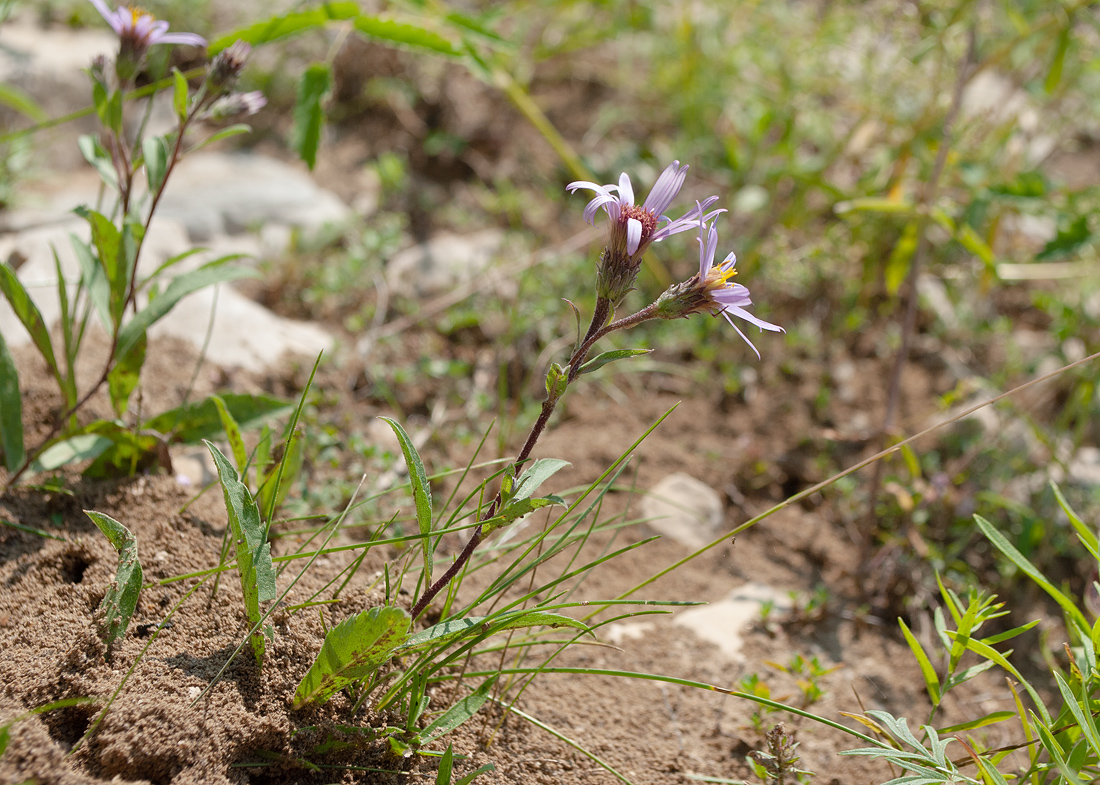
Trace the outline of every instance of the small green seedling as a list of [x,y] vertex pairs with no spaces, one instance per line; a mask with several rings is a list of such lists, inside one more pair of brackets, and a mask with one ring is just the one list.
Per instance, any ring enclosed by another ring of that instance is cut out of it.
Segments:
[[108,539],[119,553],[119,562],[115,579],[106,592],[97,612],[101,617],[98,634],[108,647],[116,640],[124,635],[135,609],[143,582],[143,572],[138,556],[136,537],[123,525],[105,514],[92,511],[84,511]]

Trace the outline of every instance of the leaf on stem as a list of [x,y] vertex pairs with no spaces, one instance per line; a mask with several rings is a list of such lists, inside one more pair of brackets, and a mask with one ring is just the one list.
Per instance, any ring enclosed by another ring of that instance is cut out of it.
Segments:
[[[256,503],[249,491],[241,482],[228,460],[215,445],[206,440],[206,444],[215,463],[223,491],[227,513],[236,549],[237,564],[246,610],[250,624],[255,627],[262,619],[259,603],[274,599],[276,595],[275,576],[270,553],[270,543],[264,541],[264,531]],[[252,648],[258,664],[262,665],[265,646],[264,634],[258,631],[251,636]]]
[[22,405],[18,373],[12,357],[2,334],[0,334],[0,448],[3,452],[5,465],[9,473],[14,473],[25,460],[24,435],[22,423]]
[[324,27],[328,22],[352,19],[360,15],[360,9],[357,3],[347,0],[327,2],[315,9],[272,17],[227,33],[209,44],[207,48],[208,55],[213,56],[239,39],[248,43],[255,47],[274,40],[308,32],[314,29]]
[[90,518],[118,551],[119,561],[115,580],[108,588],[98,610],[103,615],[99,627],[99,635],[107,646],[123,636],[136,607],[143,580],[143,572],[138,556],[136,538],[125,526],[107,515],[85,509],[85,513]]
[[298,88],[297,100],[293,115],[294,119],[291,137],[291,146],[312,171],[314,167],[324,119],[322,103],[331,86],[331,70],[327,64],[314,63],[303,72]]
[[352,683],[372,676],[380,666],[389,660],[397,648],[406,640],[411,623],[411,617],[404,609],[390,606],[377,606],[350,618],[331,629],[326,636],[320,653],[296,689],[292,708],[298,709],[309,703],[323,703],[337,691]]
[[140,372],[146,359],[147,340],[144,333],[137,342],[124,354],[117,356],[115,362],[108,375],[108,386],[110,398],[116,415],[121,417],[127,409],[129,399],[140,378]]
[[149,191],[152,194],[156,194],[162,186],[166,177],[169,153],[168,144],[164,137],[152,135],[145,138],[142,143],[143,153]]
[[430,647],[442,649],[460,640],[477,637],[487,637],[503,631],[541,626],[556,628],[567,627],[591,633],[592,629],[582,622],[567,616],[546,611],[521,609],[506,612],[491,616],[461,618],[440,623],[412,635],[399,646],[398,655]]
[[172,71],[174,88],[173,97],[173,108],[180,123],[182,124],[186,121],[187,113],[189,86],[186,78],[178,68],[173,67]]
[[399,423],[389,417],[380,417],[389,425],[399,440],[409,474],[415,504],[423,554],[426,587],[431,585],[432,563],[434,547],[430,535],[432,528],[432,500],[430,486],[423,463],[410,437]]
[[653,349],[628,349],[626,350],[616,350],[604,352],[589,360],[582,365],[578,375],[581,375],[593,372],[614,361],[630,357],[643,355],[651,353]]
[[364,14],[355,19],[355,29],[365,35],[388,43],[411,47],[433,53],[456,57],[460,54],[459,50],[447,39],[432,31],[416,25],[394,21]]
[[216,407],[225,434],[230,446],[241,481],[247,485],[247,476],[248,456],[239,425],[233,417],[227,406],[220,396],[211,396]]
[[489,698],[489,694],[496,681],[496,677],[489,677],[475,691],[459,700],[419,733],[418,737],[421,744],[427,744],[439,738],[458,727],[475,715]]

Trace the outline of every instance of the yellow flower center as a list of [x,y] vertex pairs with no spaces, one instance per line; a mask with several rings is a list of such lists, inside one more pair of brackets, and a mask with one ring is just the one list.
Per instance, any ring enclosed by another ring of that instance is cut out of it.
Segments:
[[714,267],[709,270],[705,284],[707,289],[724,288],[737,273],[736,267],[731,266],[723,270],[721,267]]
[[153,15],[144,9],[138,6],[131,5],[127,7],[132,17],[132,26],[136,26],[141,18],[146,17],[154,18]]

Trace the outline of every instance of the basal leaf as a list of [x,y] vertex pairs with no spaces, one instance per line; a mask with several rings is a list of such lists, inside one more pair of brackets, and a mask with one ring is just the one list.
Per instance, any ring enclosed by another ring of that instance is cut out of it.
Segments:
[[17,317],[30,335],[52,374],[61,384],[58,368],[48,330],[39,310],[10,266],[5,262],[0,262],[0,289]]
[[24,436],[22,421],[22,405],[18,374],[12,357],[2,334],[0,332],[0,444],[4,457],[4,464],[10,473],[14,473],[25,459]]
[[291,146],[311,170],[315,165],[324,119],[322,103],[331,86],[331,69],[327,64],[315,63],[308,67],[302,75],[298,88],[297,100],[293,115],[294,119],[291,137]]
[[108,375],[108,385],[111,402],[117,416],[121,417],[127,409],[130,396],[140,378],[140,373],[146,358],[147,339],[143,334],[125,355],[118,356]]
[[[223,435],[223,426],[215,403],[210,398],[200,402],[192,403],[164,412],[143,423],[142,428],[154,430],[169,437],[170,442],[189,444]],[[227,409],[241,428],[246,428],[266,418],[280,415],[292,409],[294,405],[284,399],[260,395],[232,394],[228,393],[220,396]]]
[[119,561],[115,580],[108,589],[99,607],[99,611],[103,614],[99,629],[100,638],[109,646],[124,634],[135,609],[142,585],[143,573],[138,554],[136,538],[125,526],[107,515],[86,509],[85,512],[118,551]]
[[309,703],[322,703],[343,687],[371,676],[392,657],[395,650],[406,640],[412,619],[404,609],[390,606],[378,606],[367,610],[346,620],[329,631],[318,656],[298,686],[293,701],[293,708],[298,709]]
[[[274,599],[276,594],[275,577],[270,552],[270,543],[264,542],[264,531],[257,505],[247,488],[242,484],[228,460],[215,445],[206,440],[206,445],[215,463],[222,487],[228,517],[236,551],[237,564],[246,610],[250,624],[253,628],[260,623],[262,616],[258,603]],[[260,630],[251,635],[252,648],[258,664],[262,664],[265,647],[265,637]]]
[[32,474],[56,469],[69,464],[86,460],[95,459],[112,446],[113,442],[110,438],[94,434],[82,434],[56,443],[44,450],[32,464],[29,470]]
[[433,549],[430,535],[432,528],[432,501],[430,485],[421,459],[411,439],[401,425],[391,418],[381,417],[391,428],[399,440],[406,463],[412,487],[419,529],[422,536],[421,540],[424,562],[426,585],[430,585]]

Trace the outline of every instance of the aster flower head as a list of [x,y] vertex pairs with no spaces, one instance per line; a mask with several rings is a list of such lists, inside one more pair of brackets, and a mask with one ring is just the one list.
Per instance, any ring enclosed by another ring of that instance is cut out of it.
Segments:
[[159,20],[143,9],[131,6],[111,11],[103,0],[90,0],[120,39],[120,50],[116,66],[116,71],[121,82],[128,83],[137,73],[149,48],[158,44],[182,44],[202,47],[208,42],[202,37],[193,33],[168,33],[169,22]]
[[707,311],[716,316],[721,314],[760,358],[760,353],[731,317],[736,316],[764,330],[784,332],[783,328],[758,318],[745,309],[752,304],[748,288],[732,280],[736,273],[736,255],[730,252],[718,266],[714,264],[717,245],[717,233],[713,222],[708,226],[701,222],[699,226],[700,263],[699,272],[686,281],[669,288],[657,301],[657,313],[660,318],[685,318],[691,314]]
[[260,111],[268,101],[261,91],[252,91],[247,93],[231,92],[221,97],[212,102],[202,115],[203,120],[219,121],[242,115],[253,115]]
[[251,45],[244,41],[238,39],[235,43],[224,49],[214,56],[207,74],[207,82],[214,94],[222,94],[229,90],[236,82],[245,64],[252,49]]
[[597,211],[602,208],[609,218],[609,242],[600,260],[598,294],[616,305],[633,286],[643,255],[650,245],[674,234],[695,228],[725,210],[705,212],[717,199],[717,195],[710,197],[679,218],[671,219],[664,214],[683,186],[688,166],[681,166],[674,160],[662,173],[642,205],[634,204],[634,191],[629,175],[621,173],[618,184],[601,185],[588,181],[574,181],[566,187],[571,193],[581,189],[594,191],[596,195],[585,208],[584,216],[587,223],[594,224]]

